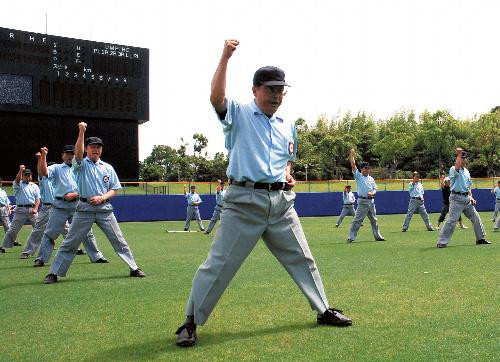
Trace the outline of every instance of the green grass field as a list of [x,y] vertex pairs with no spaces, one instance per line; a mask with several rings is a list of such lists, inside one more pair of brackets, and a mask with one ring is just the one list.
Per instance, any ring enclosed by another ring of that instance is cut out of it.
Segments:
[[[404,215],[379,215],[381,231],[387,241],[374,243],[367,220],[354,244],[344,243],[351,220],[348,216],[338,230],[333,227],[336,217],[303,218],[302,223],[321,274],[331,305],[342,310],[353,319],[353,327],[343,329],[315,325],[315,314],[291,279],[260,241],[226,291],[206,325],[198,328],[199,344],[189,350],[176,347],[174,331],[181,324],[192,278],[198,266],[206,257],[212,237],[199,233],[166,233],[164,229],[181,230],[183,222],[122,223],[121,227],[139,264],[148,275],[145,279],[129,278],[126,266],[113,252],[101,232],[94,228],[100,247],[111,264],[90,264],[86,256],[77,256],[67,276],[54,285],[41,284],[49,268],[32,268],[33,258],[20,261],[21,246],[0,255],[0,361],[51,361],[74,360],[97,361],[153,360],[232,361],[270,360],[295,361],[387,361],[492,361],[500,358],[500,302],[499,298],[500,234],[494,232],[489,212],[481,214],[492,246],[476,246],[472,229],[456,229],[449,248],[435,249],[438,232],[427,232],[419,216],[414,216],[408,233],[400,232]],[[24,227],[18,239],[23,243],[30,229]],[[436,224],[437,214],[430,217]]]

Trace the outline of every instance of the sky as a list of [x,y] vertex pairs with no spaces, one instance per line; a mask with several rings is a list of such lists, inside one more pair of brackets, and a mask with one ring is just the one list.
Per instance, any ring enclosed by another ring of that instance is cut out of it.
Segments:
[[224,149],[222,130],[209,104],[210,82],[219,60],[225,39],[236,39],[241,42],[229,63],[226,95],[241,102],[252,101],[251,89],[253,73],[261,66],[274,65],[286,71],[286,80],[291,86],[279,111],[280,116],[295,120],[301,117],[313,126],[319,117],[333,118],[346,113],[368,112],[377,118],[385,118],[400,110],[431,111],[446,109],[455,117],[465,118],[487,112],[500,103],[499,37],[498,17],[500,13],[500,0],[352,0],[348,1],[324,0],[208,0],[120,1],[25,0],[3,4],[0,19],[1,27],[53,35],[146,48],[150,49],[150,121],[139,126],[139,156],[141,160],[148,156],[155,144],[178,148],[182,138],[192,146],[194,133],[201,133],[208,137],[208,153],[210,157]]

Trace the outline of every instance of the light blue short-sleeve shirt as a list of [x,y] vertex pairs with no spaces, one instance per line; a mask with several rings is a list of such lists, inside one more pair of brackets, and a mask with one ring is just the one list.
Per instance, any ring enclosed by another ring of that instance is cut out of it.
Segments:
[[410,197],[416,197],[423,198],[424,192],[423,186],[421,182],[417,182],[416,184],[413,184],[413,182],[410,182],[408,186]]
[[343,192],[343,204],[354,204],[355,202],[355,197],[354,193],[350,192]]
[[188,203],[188,205],[193,205],[193,203],[201,203],[202,201],[201,197],[196,193],[189,193],[185,195]]
[[69,165],[65,163],[55,164],[48,167],[48,178],[51,182],[53,187],[53,191],[54,197],[58,197],[63,198],[67,193],[74,192],[78,192],[77,184],[75,175],[72,169],[72,165]]
[[364,176],[358,169],[354,169],[353,173],[356,183],[358,196],[365,197],[367,197],[368,192],[376,192],[376,184],[374,178],[369,175],[368,176]]
[[48,177],[42,176],[44,177],[38,177],[40,192],[40,198],[42,203],[48,203],[52,204],[54,201],[53,187],[52,182],[49,181]]
[[86,157],[78,163],[74,157],[73,162],[73,171],[76,176],[79,194],[83,198],[89,198],[102,195],[106,193],[110,190],[116,190],[121,189],[121,185],[117,175],[113,167],[109,164],[101,160],[96,161],[95,163],[87,157]]
[[500,187],[496,186],[498,187],[495,187],[494,192],[495,196],[497,200],[500,199]]
[[6,192],[2,189],[0,187],[0,206],[6,206],[10,205],[10,201],[8,197]]
[[216,193],[216,204],[219,205],[223,205],[224,199],[225,190],[221,190]]
[[14,181],[13,184],[13,189],[15,193],[16,205],[27,205],[32,204],[34,205],[37,199],[40,199],[40,192],[39,188],[36,184],[32,182],[26,183],[22,182],[19,184]]
[[226,97],[227,112],[225,118],[221,120],[225,137],[225,146],[229,153],[229,165],[227,171],[228,178],[233,180],[269,183],[286,181],[286,168],[288,161],[294,161],[296,157],[297,145],[297,134],[294,124],[275,115],[270,118],[260,110],[254,101],[248,104],[240,104]]
[[466,193],[468,192],[472,184],[472,182],[469,171],[465,167],[461,167],[458,172],[453,165],[449,170],[450,186],[451,191]]

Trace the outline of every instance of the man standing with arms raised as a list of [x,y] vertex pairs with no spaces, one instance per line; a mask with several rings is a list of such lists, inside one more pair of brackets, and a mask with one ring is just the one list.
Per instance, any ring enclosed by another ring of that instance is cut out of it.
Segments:
[[457,148],[455,163],[449,170],[449,175],[451,186],[450,204],[448,218],[441,231],[439,237],[436,247],[441,248],[447,247],[449,241],[454,231],[457,222],[462,212],[466,217],[470,219],[473,225],[477,245],[492,244],[485,239],[485,231],[480,217],[475,208],[476,202],[472,195],[471,188],[472,182],[469,171],[465,167],[468,153],[461,148]]
[[312,309],[316,311],[318,324],[341,326],[350,326],[353,322],[338,310],[329,307],[321,279],[294,207],[295,194],[290,190],[296,183],[291,174],[292,163],[295,159],[297,143],[295,124],[275,115],[285,96],[285,74],[281,69],[269,66],[258,69],[254,75],[252,91],[255,99],[249,104],[241,104],[226,97],[226,76],[228,61],[239,44],[238,40],[226,40],[220,61],[212,81],[210,100],[222,125],[225,137],[225,143],[230,155],[227,173],[231,185],[225,194],[220,225],[216,233],[208,256],[195,275],[186,309],[186,321],[177,331],[177,346],[192,347],[197,341],[196,326],[205,324],[219,299],[243,262],[261,237],[268,248],[286,269],[308,300]]
[[383,241],[385,240],[380,233],[376,215],[376,211],[374,199],[376,192],[376,184],[374,178],[369,175],[370,171],[370,167],[368,163],[362,163],[360,172],[357,168],[355,160],[355,152],[352,148],[349,155],[352,171],[356,181],[358,198],[358,206],[354,217],[351,226],[347,241],[349,244],[355,240],[360,227],[365,217],[368,216],[371,224],[373,234],[376,241]]
[[[100,159],[103,147],[103,141],[97,137],[89,137],[83,142],[87,124],[81,121],[78,125],[79,132],[75,147],[75,157],[73,161],[73,170],[76,174],[79,194],[79,201],[68,233],[55,257],[49,273],[43,283],[50,284],[57,282],[58,276],[65,276],[77,252],[79,244],[86,236],[95,222],[107,237],[118,256],[128,265],[131,277],[144,277],[145,273],[137,266],[131,251],[121,231],[113,212],[113,208],[108,200],[115,196],[121,185],[114,169],[110,164],[104,162]],[[84,149],[87,156],[84,158]]]

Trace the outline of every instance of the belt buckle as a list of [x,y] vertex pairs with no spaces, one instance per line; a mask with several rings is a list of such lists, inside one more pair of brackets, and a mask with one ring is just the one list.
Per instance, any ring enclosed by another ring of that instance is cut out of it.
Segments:
[[272,191],[272,183],[269,183],[268,186],[268,191]]

